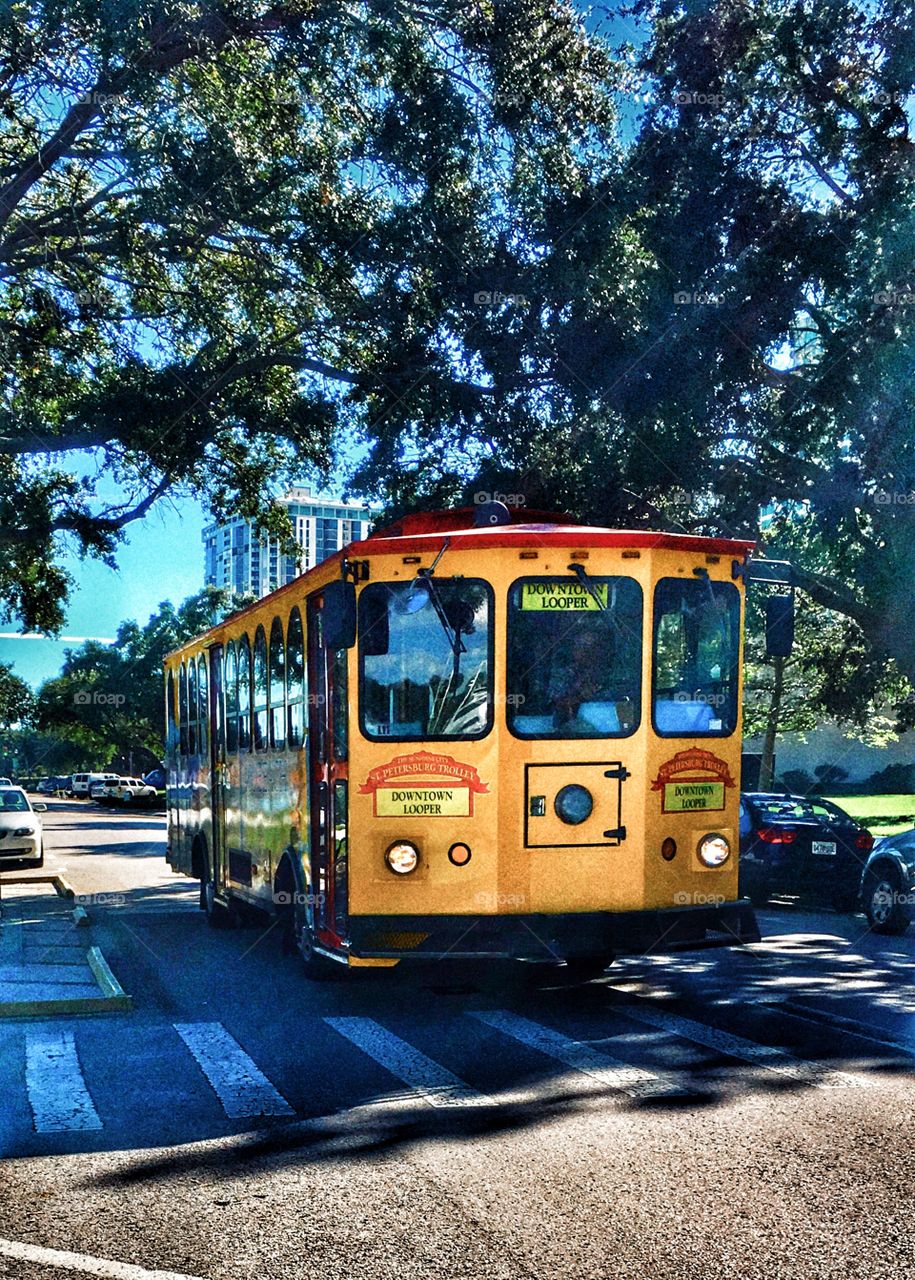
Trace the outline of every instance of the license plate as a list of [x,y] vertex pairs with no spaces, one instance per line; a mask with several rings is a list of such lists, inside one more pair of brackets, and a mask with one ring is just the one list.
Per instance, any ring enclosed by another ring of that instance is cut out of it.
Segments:
[[837,847],[835,842],[812,841],[812,854],[819,856],[835,856]]

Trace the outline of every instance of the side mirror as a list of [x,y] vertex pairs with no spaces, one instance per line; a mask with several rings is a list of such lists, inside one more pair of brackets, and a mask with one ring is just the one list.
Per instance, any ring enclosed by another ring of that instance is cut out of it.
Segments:
[[323,590],[322,631],[324,647],[333,650],[351,648],[355,642],[356,630],[356,593],[354,585],[351,581],[341,579],[330,582]]
[[33,811],[38,812],[43,812],[47,811],[47,805],[43,802],[37,802],[32,804]]
[[770,595],[765,602],[765,618],[766,656],[770,658],[788,658],[793,651],[795,623],[795,609],[794,594]]

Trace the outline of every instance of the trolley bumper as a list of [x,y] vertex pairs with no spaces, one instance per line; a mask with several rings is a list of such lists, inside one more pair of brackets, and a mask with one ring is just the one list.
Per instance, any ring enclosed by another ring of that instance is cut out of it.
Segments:
[[435,959],[499,958],[538,961],[596,956],[635,955],[737,945],[760,941],[759,928],[749,899],[717,904],[641,911],[511,915],[390,915],[350,916],[348,953],[358,958]]

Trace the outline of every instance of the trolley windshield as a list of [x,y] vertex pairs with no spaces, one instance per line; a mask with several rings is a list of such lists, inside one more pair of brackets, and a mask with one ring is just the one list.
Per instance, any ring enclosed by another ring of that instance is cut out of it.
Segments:
[[583,581],[567,577],[521,579],[513,584],[509,592],[506,712],[509,727],[516,736],[527,738],[599,738],[627,736],[639,725],[642,654],[642,591],[633,579],[621,577],[589,577]]
[[664,578],[658,582],[655,593],[654,638],[654,725],[661,736],[724,736],[733,733],[737,725],[740,628],[740,602],[738,590],[731,584],[699,579]]
[[492,724],[492,686],[491,635],[492,591],[487,583],[478,579],[439,579],[427,576],[400,583],[372,583],[361,592],[359,608],[361,719],[363,733],[370,739],[409,740],[482,737]]

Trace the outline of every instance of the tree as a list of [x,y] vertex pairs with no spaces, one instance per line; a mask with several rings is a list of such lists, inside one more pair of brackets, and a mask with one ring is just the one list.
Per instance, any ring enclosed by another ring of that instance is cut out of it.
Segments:
[[112,646],[87,641],[80,649],[67,651],[61,674],[43,684],[37,698],[36,722],[39,728],[76,746],[91,767],[109,763],[115,755],[134,759],[134,767],[148,769],[159,763],[164,746],[163,660],[166,654],[223,619],[247,601],[216,588],[206,588],[176,607],[164,601],[143,627],[132,621],[122,623]]
[[[286,517],[269,496],[308,465],[327,470],[335,441],[359,433],[374,444],[370,486],[395,473],[411,450],[443,461],[462,455],[471,433],[530,431],[541,420],[539,292],[523,297],[518,284],[547,243],[567,238],[554,272],[564,278],[589,247],[559,219],[617,159],[603,145],[613,128],[609,56],[568,4],[555,0],[372,0],[352,6],[306,0],[23,0],[0,11],[0,599],[27,627],[59,628],[69,584],[59,562],[62,542],[111,561],[125,527],[168,491],[200,494],[217,516],[230,510],[287,533]],[[99,476],[118,482],[114,500]]]

